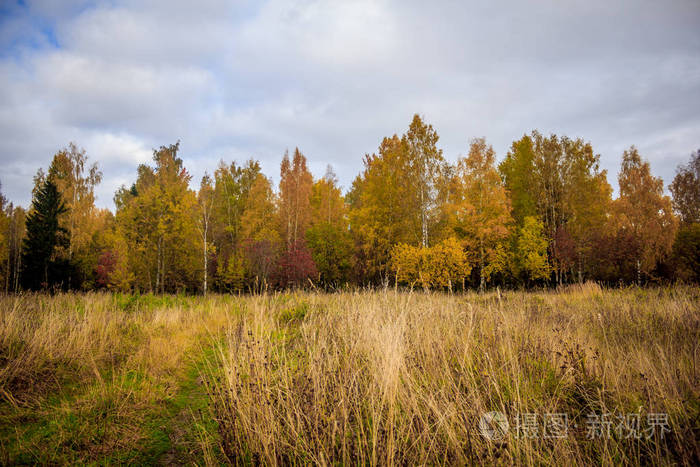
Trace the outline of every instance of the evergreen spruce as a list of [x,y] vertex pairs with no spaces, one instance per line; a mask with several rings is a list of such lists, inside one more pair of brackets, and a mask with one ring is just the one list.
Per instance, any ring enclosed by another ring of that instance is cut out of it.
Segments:
[[23,281],[25,288],[33,290],[44,289],[58,285],[65,285],[63,274],[67,272],[66,261],[57,257],[57,247],[67,245],[67,231],[59,225],[59,216],[67,211],[55,184],[47,179],[36,192],[32,204],[32,208],[26,219],[26,237],[23,244],[22,262],[23,266]]

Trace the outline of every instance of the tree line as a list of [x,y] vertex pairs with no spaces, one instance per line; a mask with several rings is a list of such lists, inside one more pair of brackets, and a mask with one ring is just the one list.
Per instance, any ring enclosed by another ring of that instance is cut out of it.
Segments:
[[364,157],[362,170],[344,194],[330,165],[323,177],[315,180],[307,167],[307,160],[298,148],[282,157],[278,187],[262,172],[258,161],[220,163],[214,172],[203,177],[196,191],[190,188],[191,177],[179,156],[179,142],[153,150],[153,163],[138,166],[133,184],[121,187],[114,196],[115,212],[95,207],[95,188],[103,179],[97,164],[89,164],[87,154],[73,143],[55,154],[46,172],[40,169],[34,178],[32,206],[27,210],[0,197],[0,272],[5,292],[48,289],[78,290],[103,289],[145,292],[234,292],[293,287],[336,288],[351,285],[397,285],[450,290],[499,286],[512,287],[561,284],[593,280],[610,284],[700,280],[700,150],[692,153],[688,164],[680,166],[669,188],[672,198],[664,194],[664,185],[633,145],[622,154],[616,198],[590,142],[534,132],[513,142],[504,159],[497,164],[495,150],[482,138],[472,140],[467,153],[453,164],[445,160],[434,128],[415,114],[406,133],[383,138],[376,153]]

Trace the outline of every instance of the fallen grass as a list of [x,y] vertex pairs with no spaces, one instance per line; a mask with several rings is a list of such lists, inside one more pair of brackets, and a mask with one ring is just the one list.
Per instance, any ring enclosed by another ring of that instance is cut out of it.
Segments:
[[[0,298],[0,462],[5,463],[299,464],[477,464],[698,464],[700,431],[700,290],[691,287],[609,290],[587,285],[539,293],[518,292],[454,295],[392,291],[328,294],[300,293],[251,296],[165,297],[93,294],[48,296],[34,295]],[[479,418],[488,411],[501,411],[511,424],[506,436],[497,442],[481,436]],[[567,414],[567,436],[557,438],[544,436],[546,414]],[[668,414],[667,432],[647,436],[647,415]],[[630,414],[640,419],[640,437],[628,436],[615,417]],[[534,414],[537,431],[518,437],[517,421],[523,414]],[[587,437],[595,420],[611,420],[609,436]]]

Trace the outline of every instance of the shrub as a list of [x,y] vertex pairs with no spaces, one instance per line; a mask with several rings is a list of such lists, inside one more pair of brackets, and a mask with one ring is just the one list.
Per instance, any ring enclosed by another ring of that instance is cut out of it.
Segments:
[[471,267],[466,254],[457,240],[451,237],[438,244],[431,247],[416,247],[405,244],[399,244],[394,247],[391,254],[392,267],[396,274],[397,281],[403,284],[418,284],[425,288],[451,288],[456,284],[463,282],[464,278],[470,273]]

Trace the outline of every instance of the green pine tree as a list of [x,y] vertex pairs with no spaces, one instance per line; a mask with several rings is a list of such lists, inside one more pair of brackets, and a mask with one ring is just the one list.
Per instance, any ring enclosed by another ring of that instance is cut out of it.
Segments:
[[27,235],[24,240],[22,258],[24,287],[33,290],[43,289],[62,283],[66,269],[65,261],[57,258],[57,248],[61,246],[67,246],[67,231],[59,225],[59,216],[67,211],[55,184],[51,180],[46,180],[35,193],[32,203],[32,208],[26,220],[26,231]]

